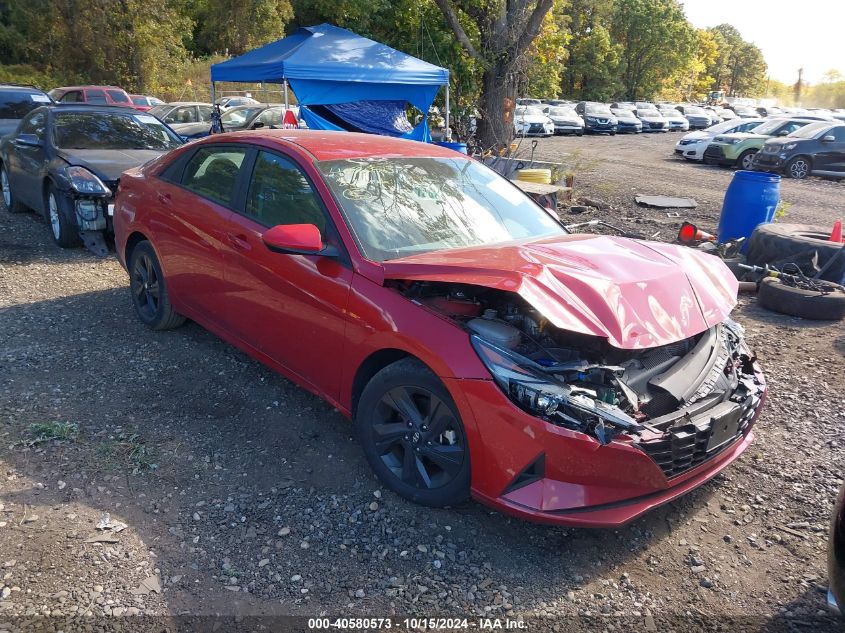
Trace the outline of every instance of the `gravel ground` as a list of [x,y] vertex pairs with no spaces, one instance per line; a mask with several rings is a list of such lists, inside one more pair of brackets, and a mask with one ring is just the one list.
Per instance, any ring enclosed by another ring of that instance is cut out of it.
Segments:
[[[842,624],[825,614],[827,522],[845,464],[845,411],[845,333],[841,324],[811,323],[767,313],[744,296],[736,312],[769,377],[771,395],[756,428],[757,441],[740,460],[699,490],[619,530],[573,530],[533,525],[494,513],[473,502],[447,511],[417,507],[380,488],[351,436],[351,427],[336,411],[193,324],[168,333],[150,333],[132,314],[125,273],[114,258],[99,260],[82,250],[60,251],[49,242],[47,226],[33,215],[1,213],[0,225],[0,631],[41,627],[73,631],[83,626],[170,630],[185,628],[185,615],[222,616],[287,615],[524,617],[533,630],[841,630]],[[576,195],[603,201],[610,207],[581,214],[647,228],[670,240],[681,220],[633,205],[633,193],[690,195],[700,203],[693,216],[704,227],[714,227],[730,171],[689,165],[668,157],[676,136],[541,140],[537,155],[579,166]],[[833,222],[845,184],[815,180],[783,183],[789,221]]]

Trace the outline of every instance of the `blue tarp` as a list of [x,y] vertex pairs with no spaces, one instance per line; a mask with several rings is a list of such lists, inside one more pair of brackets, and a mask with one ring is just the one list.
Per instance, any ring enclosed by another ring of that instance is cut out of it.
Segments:
[[[449,83],[448,70],[428,63],[384,45],[333,25],[322,24],[317,26],[300,28],[292,35],[211,67],[211,81],[282,83],[286,78],[301,106],[343,104],[365,101],[406,101],[426,115],[440,87]],[[416,138],[427,135],[427,119],[407,135]],[[314,124],[304,115],[308,127],[319,127],[318,117],[311,111]],[[423,125],[426,132],[417,131]],[[334,126],[325,129],[340,129]]]

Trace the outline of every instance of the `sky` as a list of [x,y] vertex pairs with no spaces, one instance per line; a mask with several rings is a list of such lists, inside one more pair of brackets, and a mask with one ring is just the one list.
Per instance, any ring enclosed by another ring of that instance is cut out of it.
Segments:
[[804,80],[814,84],[820,82],[825,72],[835,68],[845,74],[845,0],[681,0],[688,19],[695,27],[705,28],[728,22],[738,29],[744,39],[757,45],[761,50],[768,65],[771,78],[789,84],[795,84],[799,67],[804,67]]

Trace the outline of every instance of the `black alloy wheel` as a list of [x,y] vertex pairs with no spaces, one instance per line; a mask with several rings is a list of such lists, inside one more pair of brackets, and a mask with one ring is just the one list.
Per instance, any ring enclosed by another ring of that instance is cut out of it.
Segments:
[[382,481],[390,488],[407,499],[430,506],[452,505],[464,500],[469,495],[469,452],[465,431],[450,395],[438,378],[426,367],[414,359],[404,359],[384,368],[373,377],[362,393],[357,409],[355,419],[358,435],[371,466]]
[[132,300],[137,316],[145,325],[154,330],[163,330],[175,328],[185,323],[185,318],[174,310],[171,304],[164,276],[152,245],[147,241],[142,241],[135,246],[129,257],[128,265],[130,280],[130,291]]
[[144,322],[153,321],[159,310],[160,296],[160,288],[159,279],[150,256],[146,253],[140,253],[134,260],[130,282],[130,286],[134,302],[139,314]]

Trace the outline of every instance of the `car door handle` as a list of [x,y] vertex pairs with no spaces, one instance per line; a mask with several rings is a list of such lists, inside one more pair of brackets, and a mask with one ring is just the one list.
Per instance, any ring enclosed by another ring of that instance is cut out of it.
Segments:
[[227,234],[228,240],[234,249],[242,251],[250,251],[252,247],[248,240],[246,236],[242,234],[235,235],[236,234]]

